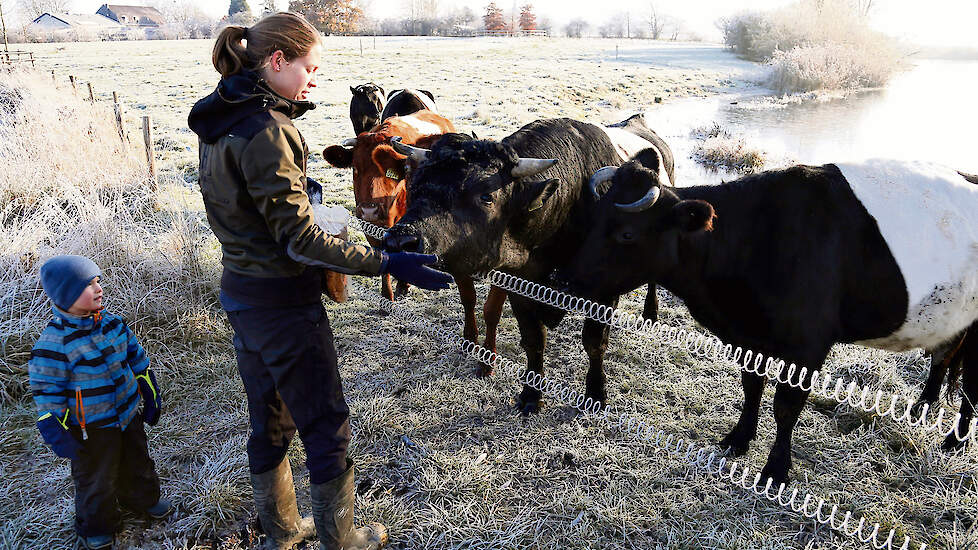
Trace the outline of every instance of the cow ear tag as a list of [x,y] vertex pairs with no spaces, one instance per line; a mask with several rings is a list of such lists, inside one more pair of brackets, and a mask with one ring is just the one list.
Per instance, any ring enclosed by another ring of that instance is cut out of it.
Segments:
[[396,180],[400,180],[401,178],[399,174],[393,169],[387,169],[384,175],[388,178]]

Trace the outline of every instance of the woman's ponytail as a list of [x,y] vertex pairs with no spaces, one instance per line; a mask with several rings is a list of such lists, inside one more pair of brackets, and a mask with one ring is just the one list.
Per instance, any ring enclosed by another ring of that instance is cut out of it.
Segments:
[[275,51],[281,50],[288,61],[308,54],[321,40],[319,33],[305,18],[298,14],[289,12],[280,12],[265,17],[250,27],[234,26],[225,27],[217,36],[212,55],[213,66],[224,77],[228,77],[242,70],[258,70]]
[[223,78],[237,73],[248,64],[246,47],[241,43],[245,36],[246,28],[239,26],[227,26],[218,34],[212,55],[213,65]]

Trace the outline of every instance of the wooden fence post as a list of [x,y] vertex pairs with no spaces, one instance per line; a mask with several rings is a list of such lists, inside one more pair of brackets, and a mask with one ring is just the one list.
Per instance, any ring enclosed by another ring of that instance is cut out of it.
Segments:
[[143,133],[148,167],[150,176],[152,179],[151,185],[154,192],[156,188],[156,179],[155,154],[152,136],[151,120],[151,116],[143,116],[142,119]]
[[69,79],[73,90],[73,94],[77,97],[77,87],[75,78],[73,75],[69,75]]
[[93,89],[91,82],[87,83],[89,99],[94,105],[95,100],[93,90]]
[[52,81],[56,86],[56,74],[55,70],[52,70],[51,73]]
[[34,59],[33,52],[30,52],[30,59],[32,67],[36,69],[35,61]]
[[114,91],[112,92],[113,100],[113,106],[117,127],[119,134],[120,140],[124,145],[126,141],[126,136],[123,124],[122,110],[118,100],[118,93]]

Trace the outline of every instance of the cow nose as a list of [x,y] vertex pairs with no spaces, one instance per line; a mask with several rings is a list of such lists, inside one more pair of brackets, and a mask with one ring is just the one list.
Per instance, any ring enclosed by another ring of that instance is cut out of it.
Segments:
[[384,246],[386,250],[394,252],[422,252],[422,243],[420,238],[416,235],[404,234],[388,234],[384,241]]

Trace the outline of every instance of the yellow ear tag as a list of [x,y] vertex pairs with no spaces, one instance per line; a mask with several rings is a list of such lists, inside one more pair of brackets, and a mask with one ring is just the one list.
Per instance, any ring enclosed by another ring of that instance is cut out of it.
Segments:
[[399,174],[393,169],[388,169],[385,174],[386,177],[392,179],[397,180],[401,179]]

